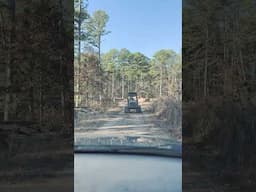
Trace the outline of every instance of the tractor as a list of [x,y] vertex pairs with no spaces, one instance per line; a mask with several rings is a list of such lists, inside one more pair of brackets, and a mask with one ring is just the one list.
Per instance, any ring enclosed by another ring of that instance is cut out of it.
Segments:
[[135,92],[130,92],[128,93],[127,102],[127,107],[126,105],[124,111],[125,113],[129,113],[132,111],[130,110],[134,110],[136,113],[140,113],[142,112],[141,107],[138,102],[138,100],[137,93]]

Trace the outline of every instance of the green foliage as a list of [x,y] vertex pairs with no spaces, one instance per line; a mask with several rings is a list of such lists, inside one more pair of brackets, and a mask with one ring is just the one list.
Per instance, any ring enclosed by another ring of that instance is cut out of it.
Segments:
[[[106,53],[102,57],[102,70],[106,73],[105,86],[105,92],[110,94],[109,88],[114,89],[114,93],[115,97],[121,97],[123,93],[122,94],[122,89],[124,89],[125,93],[129,91],[137,91],[141,96],[148,97],[154,97],[158,96],[159,78],[159,70],[161,67],[160,63],[164,63],[163,66],[165,66],[163,79],[165,84],[163,89],[169,90],[162,95],[167,95],[180,96],[181,92],[181,59],[180,55],[171,50],[161,50],[156,53],[154,58],[152,59],[147,58],[146,56],[139,52],[132,53],[127,49],[124,48],[120,50],[112,49]],[[156,76],[153,80],[154,74]]]
[[79,41],[82,42],[88,41],[90,38],[90,36],[87,30],[85,30],[86,26],[86,24],[88,21],[90,16],[87,10],[88,3],[87,1],[85,2],[81,0],[75,0],[74,5],[74,43],[76,44],[74,44],[77,49],[74,50],[76,55],[77,55],[78,43]]
[[106,12],[102,10],[98,10],[93,13],[93,14],[90,18],[86,26],[86,27],[91,38],[89,42],[94,46],[100,49],[100,45],[102,40],[102,36],[109,34],[111,32],[106,30],[106,25],[109,19],[109,17],[106,13]]
[[112,73],[117,69],[118,65],[118,59],[119,53],[117,49],[111,49],[110,51],[103,55],[102,60],[102,62],[103,66],[102,66],[104,70]]
[[[110,33],[107,29],[107,22],[110,20],[108,14],[102,10],[95,11],[92,15],[88,15],[87,6],[83,6],[80,12],[81,20],[85,24],[81,26],[80,30],[86,34],[88,38],[75,39],[76,43],[82,42],[87,49],[82,50],[81,55],[77,55],[75,62],[75,87],[77,87],[76,95],[76,100],[79,105],[84,106],[99,104],[110,102],[116,98],[125,98],[127,91],[136,91],[143,97],[159,97],[159,81],[160,69],[163,72],[161,78],[163,82],[162,87],[163,91],[162,96],[169,95],[177,96],[181,94],[181,86],[178,85],[181,84],[181,60],[178,54],[171,50],[160,50],[155,54],[153,59],[148,58],[140,52],[133,53],[125,48],[118,50],[114,48],[101,55],[101,49],[102,37]],[[75,19],[79,17],[79,0],[75,1]],[[178,89],[180,93],[176,93]],[[78,18],[74,21],[79,21]]]

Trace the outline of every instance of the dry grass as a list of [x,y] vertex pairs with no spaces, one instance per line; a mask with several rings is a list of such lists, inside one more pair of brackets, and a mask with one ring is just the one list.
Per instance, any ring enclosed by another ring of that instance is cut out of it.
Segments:
[[[183,134],[191,138],[193,145],[200,147],[201,152],[205,150],[204,154],[214,155],[210,158],[217,160],[214,164],[220,163],[221,166],[217,167],[227,179],[234,175],[236,175],[245,182],[252,182],[252,178],[256,177],[255,173],[249,170],[255,169],[254,161],[255,163],[255,147],[256,141],[255,137],[256,133],[255,129],[256,121],[255,117],[256,109],[252,104],[242,105],[231,101],[220,99],[219,100],[213,99],[207,99],[209,100],[195,103],[185,104],[183,106],[183,119],[185,119],[183,126]],[[205,157],[200,159],[204,161]],[[210,168],[210,165],[206,166]]]
[[172,135],[176,137],[177,139],[181,140],[182,134],[182,130],[181,126],[182,120],[181,122],[182,114],[181,105],[181,101],[177,101],[175,98],[171,97],[164,97],[157,99],[153,100],[152,104],[150,108],[150,111],[154,113],[156,117],[155,119],[155,123],[159,125],[158,126],[169,129]]
[[15,183],[33,179],[39,179],[43,178],[56,177],[60,171],[68,169],[72,170],[73,156],[73,152],[72,141],[69,139],[65,139],[61,136],[57,134],[39,134],[30,136],[13,135],[12,145],[12,149],[8,151],[8,147],[3,148],[1,149],[0,164],[0,182],[15,182]]

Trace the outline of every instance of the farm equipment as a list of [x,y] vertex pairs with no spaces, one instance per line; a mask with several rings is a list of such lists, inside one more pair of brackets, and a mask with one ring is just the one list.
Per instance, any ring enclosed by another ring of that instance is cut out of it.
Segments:
[[135,92],[130,92],[128,93],[127,102],[127,107],[126,105],[124,111],[125,113],[129,113],[132,111],[130,110],[134,110],[136,113],[140,113],[142,112],[141,107],[138,102],[138,100],[137,93]]

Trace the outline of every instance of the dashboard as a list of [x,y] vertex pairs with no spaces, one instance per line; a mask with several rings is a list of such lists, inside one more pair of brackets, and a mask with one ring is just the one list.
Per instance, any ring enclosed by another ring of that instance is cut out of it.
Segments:
[[142,155],[118,154],[96,153],[75,153],[74,158],[74,192],[182,192],[182,158],[177,158],[156,156]]

